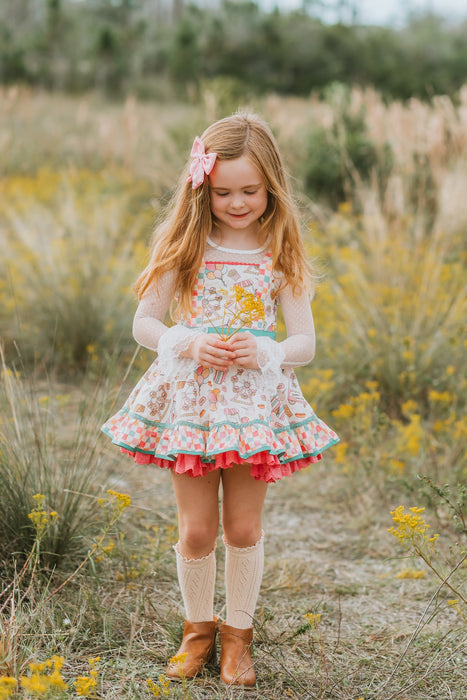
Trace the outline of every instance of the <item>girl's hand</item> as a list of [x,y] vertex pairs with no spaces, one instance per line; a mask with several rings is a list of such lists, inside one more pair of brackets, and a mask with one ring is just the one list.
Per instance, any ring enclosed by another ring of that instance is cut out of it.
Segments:
[[251,333],[247,332],[239,332],[230,339],[229,344],[233,347],[234,353],[234,364],[247,369],[258,369],[259,367],[257,360],[257,344],[255,336]]
[[181,355],[192,359],[196,362],[206,367],[218,370],[225,370],[234,363],[235,355],[231,341],[226,342],[214,334],[204,334],[196,337],[192,342],[186,352],[182,352]]

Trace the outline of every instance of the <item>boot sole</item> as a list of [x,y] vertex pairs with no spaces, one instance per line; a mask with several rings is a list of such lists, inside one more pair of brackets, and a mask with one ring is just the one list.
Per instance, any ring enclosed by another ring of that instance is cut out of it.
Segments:
[[239,684],[241,683],[227,683],[221,679],[221,682],[223,686],[227,689],[238,690],[253,691],[257,689],[257,684],[253,685],[248,685],[250,686]]

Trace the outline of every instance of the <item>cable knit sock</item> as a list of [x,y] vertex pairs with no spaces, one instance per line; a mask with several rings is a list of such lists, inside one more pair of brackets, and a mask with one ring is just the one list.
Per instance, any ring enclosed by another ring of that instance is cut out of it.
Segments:
[[213,604],[216,570],[215,549],[206,556],[198,559],[187,559],[180,554],[177,543],[174,548],[177,559],[177,570],[179,583],[184,603],[186,618],[190,623],[213,621]]
[[225,572],[226,597],[227,615],[226,624],[237,629],[246,629],[251,628],[262,579],[264,563],[264,532],[259,541],[251,547],[239,548],[230,545],[224,540],[226,549]]

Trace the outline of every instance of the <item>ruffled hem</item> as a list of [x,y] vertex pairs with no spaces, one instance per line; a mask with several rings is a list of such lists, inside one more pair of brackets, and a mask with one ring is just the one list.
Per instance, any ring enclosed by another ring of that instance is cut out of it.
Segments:
[[282,464],[277,456],[266,451],[259,452],[243,459],[236,450],[216,454],[213,461],[203,462],[199,455],[187,454],[178,454],[175,460],[164,459],[151,454],[134,451],[121,446],[121,452],[132,457],[137,464],[146,465],[153,464],[159,467],[170,469],[177,474],[186,474],[192,477],[204,476],[210,472],[220,469],[229,469],[235,464],[251,464],[250,475],[257,480],[273,483],[321,460],[321,454],[314,455],[290,461]]

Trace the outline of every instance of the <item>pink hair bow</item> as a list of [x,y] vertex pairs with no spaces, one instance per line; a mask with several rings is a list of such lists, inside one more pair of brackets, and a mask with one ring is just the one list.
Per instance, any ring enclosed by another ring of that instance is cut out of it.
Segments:
[[190,175],[187,180],[187,182],[192,182],[192,189],[195,189],[203,183],[205,175],[209,175],[213,168],[216,160],[217,154],[215,153],[205,153],[205,146],[199,137],[196,137],[194,141],[191,153],[192,162],[190,168]]

